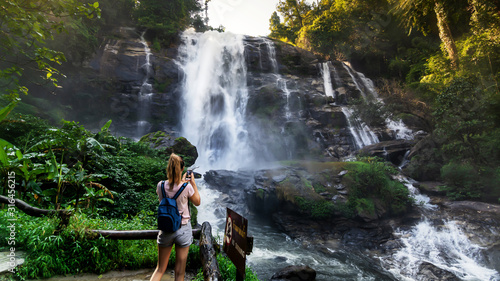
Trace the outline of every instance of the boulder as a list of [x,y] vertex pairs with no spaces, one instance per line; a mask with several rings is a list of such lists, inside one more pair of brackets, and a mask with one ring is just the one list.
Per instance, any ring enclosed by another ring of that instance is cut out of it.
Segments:
[[156,132],[150,133],[144,136],[140,140],[140,142],[149,143],[152,148],[157,149],[165,149],[166,156],[170,155],[171,153],[175,153],[183,156],[183,160],[185,161],[186,168],[194,164],[198,156],[198,153],[196,147],[190,143],[187,139],[183,137],[179,137],[175,138],[173,132],[158,131]]
[[424,182],[418,182],[414,184],[422,193],[433,196],[444,196],[446,193],[446,191],[442,191],[439,187],[445,184],[441,182],[430,181],[426,181]]
[[439,268],[431,263],[425,262],[419,266],[419,274],[418,272],[419,279],[417,280],[428,281],[457,281],[462,280],[456,276],[452,273],[443,269]]
[[414,142],[410,140],[406,140],[401,139],[401,140],[384,141],[371,145],[365,146],[357,153],[364,155],[377,156],[387,160],[394,164],[398,165],[402,162],[407,151],[411,149],[414,144]]
[[308,266],[305,265],[301,266],[296,265],[292,265],[284,268],[280,270],[273,275],[270,280],[273,281],[314,281],[316,277],[316,271]]
[[250,188],[254,183],[254,176],[252,172],[237,171],[221,170],[208,170],[204,175],[204,179],[207,184],[212,188],[223,192],[227,192],[231,190],[237,190],[242,192],[245,190]]

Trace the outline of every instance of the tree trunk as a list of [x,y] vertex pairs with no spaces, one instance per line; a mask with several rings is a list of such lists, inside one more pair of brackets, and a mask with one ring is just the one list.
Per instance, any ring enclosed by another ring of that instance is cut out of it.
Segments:
[[297,0],[294,0],[294,9],[297,17],[299,20],[301,29],[303,26],[303,19],[298,6],[299,6],[299,4]]
[[[156,239],[158,234],[158,230],[88,230],[88,238],[94,238],[100,235],[108,239],[127,240]],[[61,219],[63,227],[69,222],[69,218],[72,212],[67,210],[51,210],[36,208],[19,199],[14,199],[14,204],[18,209],[31,216],[38,217],[48,216],[54,214],[58,215]],[[0,195],[0,203],[11,204],[12,200],[5,196]],[[194,228],[192,231],[194,238],[199,239],[201,230],[198,228]],[[58,227],[59,231],[62,226]]]
[[200,240],[199,244],[200,246],[200,251],[201,259],[203,266],[204,281],[215,281],[222,280],[221,277],[216,257],[216,253],[213,244],[212,238],[211,227],[208,222],[204,222],[201,229]]
[[[14,201],[15,206],[21,210],[25,213],[31,216],[39,217],[51,215],[56,214],[62,217],[67,215],[71,213],[71,211],[65,210],[50,210],[42,209],[34,207],[19,199],[14,199],[15,203]],[[5,196],[0,196],[0,203],[10,204],[12,202],[11,199]]]
[[[88,232],[90,236],[94,236],[102,235],[105,239],[128,240],[157,239],[158,231],[160,230],[91,230]],[[193,238],[199,238],[201,230],[196,228],[192,230]]]
[[437,19],[437,23],[439,30],[439,36],[444,45],[452,64],[453,69],[458,69],[459,65],[459,59],[457,50],[449,25],[447,16],[442,0],[436,0],[435,3],[434,10],[436,14]]

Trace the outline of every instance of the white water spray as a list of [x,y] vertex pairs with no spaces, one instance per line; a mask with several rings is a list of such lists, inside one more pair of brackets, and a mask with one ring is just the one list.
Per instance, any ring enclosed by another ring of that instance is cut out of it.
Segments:
[[136,133],[136,137],[140,138],[150,130],[151,124],[147,120],[150,116],[150,107],[153,94],[153,88],[149,81],[153,74],[150,58],[152,54],[147,42],[144,37],[145,31],[140,36],[140,42],[143,46],[145,55],[145,63],[141,67],[145,72],[145,76],[142,83],[138,96],[138,117]]
[[393,132],[394,136],[393,135],[394,139],[400,139],[411,140],[415,137],[414,136],[413,130],[409,129],[403,122],[402,120],[394,121],[396,120],[386,119],[385,121],[388,129]]
[[243,36],[226,33],[213,32],[197,33],[192,30],[187,30],[182,35],[183,44],[180,48],[179,64],[184,73],[183,84],[183,96],[185,107],[182,118],[182,134],[197,147],[199,155],[197,165],[214,169],[233,169],[253,165],[254,153],[250,148],[245,121],[245,114],[248,97],[247,81],[247,70],[245,62]]
[[394,234],[403,237],[399,240],[403,243],[404,247],[393,256],[393,259],[398,261],[398,267],[391,270],[396,276],[400,275],[409,277],[412,280],[418,280],[418,272],[421,264],[425,262],[429,263],[437,267],[453,273],[462,280],[475,280],[479,281],[488,280],[500,280],[500,275],[494,270],[485,267],[481,264],[483,260],[481,247],[472,243],[455,221],[443,221],[443,224],[439,226],[433,225],[429,220],[424,220],[409,231],[401,231]]
[[330,68],[329,64],[332,64],[329,62],[325,62],[320,65],[322,66],[321,71],[323,77],[324,83],[324,87],[326,96],[333,97],[334,97],[334,92],[331,79]]
[[355,141],[356,147],[359,149],[365,146],[380,142],[378,138],[370,128],[363,122],[357,118],[354,119],[352,109],[345,106],[341,106],[342,111],[346,117],[349,127],[349,129]]
[[[483,248],[471,242],[467,234],[462,231],[458,222],[443,220],[441,225],[433,224],[426,216],[439,210],[438,206],[430,203],[430,197],[420,193],[413,185],[415,181],[400,175],[396,179],[403,183],[410,192],[410,196],[415,200],[415,204],[423,211],[424,219],[410,230],[404,231],[399,229],[395,231],[394,235],[399,237],[403,247],[391,256],[393,264],[389,265],[389,271],[393,273],[395,277],[406,280],[421,280],[419,277],[420,266],[424,263],[428,263],[452,273],[462,280],[480,281],[485,280],[495,281],[500,280],[500,276],[495,270],[484,267],[484,258],[482,252]],[[388,261],[382,259],[383,263]]]
[[278,73],[278,65],[276,57],[276,52],[274,47],[274,43],[271,40],[263,38],[264,42],[265,43],[268,50],[269,56],[269,60],[271,61],[272,71],[274,73]]

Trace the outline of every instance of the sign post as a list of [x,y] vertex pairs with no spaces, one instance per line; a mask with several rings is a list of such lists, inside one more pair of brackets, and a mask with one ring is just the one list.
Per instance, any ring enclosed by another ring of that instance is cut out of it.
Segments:
[[237,272],[236,277],[236,281],[243,281],[245,277],[245,270],[246,254],[251,252],[251,246],[248,247],[249,243],[248,239],[252,241],[252,237],[247,237],[248,221],[243,217],[227,207],[227,213],[225,231],[223,245],[223,250],[234,264]]

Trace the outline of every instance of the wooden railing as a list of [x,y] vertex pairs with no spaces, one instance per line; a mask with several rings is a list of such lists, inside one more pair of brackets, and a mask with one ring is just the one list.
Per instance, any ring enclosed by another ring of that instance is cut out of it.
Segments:
[[[221,280],[221,276],[216,256],[216,251],[214,245],[215,242],[212,235],[212,228],[209,222],[204,222],[200,228],[193,229],[193,237],[199,240],[200,254],[203,268],[204,280],[207,281],[216,281]],[[107,239],[128,240],[157,239],[158,230],[87,230],[87,237],[90,239],[97,238],[101,236]],[[53,215],[57,215],[67,220],[67,218],[72,214],[66,210],[48,210],[36,208],[19,199],[15,199],[14,205],[22,211],[31,216],[39,217]],[[10,204],[12,201],[7,197],[0,195],[0,203]]]

